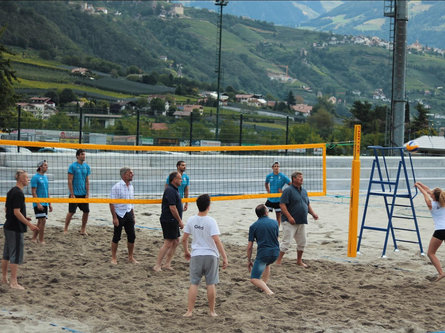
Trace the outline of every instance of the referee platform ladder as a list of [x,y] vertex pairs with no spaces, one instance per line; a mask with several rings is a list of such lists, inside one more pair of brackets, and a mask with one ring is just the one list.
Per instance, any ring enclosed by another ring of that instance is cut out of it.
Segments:
[[[374,158],[372,166],[365,205],[357,248],[357,252],[360,253],[360,248],[364,230],[369,230],[383,232],[385,233],[385,237],[382,254],[382,258],[386,258],[386,250],[390,234],[393,241],[394,247],[394,251],[398,251],[398,242],[414,243],[419,245],[421,255],[424,255],[420,234],[413,201],[414,197],[418,194],[417,187],[413,195],[411,188],[416,181],[411,155],[412,154],[408,152],[410,172],[412,179],[412,184],[410,187],[410,180],[405,159],[405,151],[404,147],[391,147],[371,146],[367,149],[372,149],[374,153]],[[374,196],[383,197],[388,220],[387,221],[386,227],[379,227],[366,224],[367,212],[370,197]],[[411,240],[414,238],[408,236],[415,232],[416,240]],[[398,213],[402,210],[406,210],[406,214]],[[398,236],[410,239],[403,239],[396,236],[396,232]],[[400,154],[400,161],[396,158]],[[394,211],[397,206],[398,211]]]

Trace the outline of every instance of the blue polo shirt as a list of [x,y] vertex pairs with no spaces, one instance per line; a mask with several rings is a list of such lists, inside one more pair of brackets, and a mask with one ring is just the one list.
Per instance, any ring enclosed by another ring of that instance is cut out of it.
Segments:
[[[308,195],[306,190],[302,186],[299,191],[293,184],[284,190],[281,197],[280,203],[285,203],[290,214],[295,220],[295,224],[308,224],[307,220],[309,200]],[[282,220],[287,223],[287,218],[285,214],[282,214]]]
[[257,258],[269,256],[278,256],[280,251],[278,239],[279,231],[278,222],[266,216],[260,218],[254,223],[250,226],[249,231],[248,241],[252,241],[252,242],[256,240],[257,244]]
[[[269,183],[270,189],[270,193],[279,193],[279,191],[285,184],[289,184],[291,181],[287,176],[282,173],[275,174],[272,172],[266,176],[265,183]],[[269,198],[267,199],[271,202],[280,202],[280,197],[276,197],[274,198]]]
[[[36,191],[37,197],[42,198],[48,198],[48,188],[49,184],[47,176],[44,174],[37,173],[32,177],[31,182],[31,186],[32,188],[36,188]],[[40,204],[43,206],[48,206],[48,203],[45,203],[41,202]],[[33,207],[37,207],[37,203],[33,203]]]
[[85,163],[81,164],[76,161],[70,165],[68,169],[68,173],[73,175],[73,189],[74,195],[76,195],[81,196],[86,195],[86,181],[87,177],[91,174],[89,165]]
[[[184,198],[184,192],[186,187],[189,186],[190,182],[188,175],[185,173],[183,173],[182,176],[182,181],[181,185],[178,189],[179,193],[181,198]],[[167,176],[166,183],[167,184],[169,184],[169,176]]]

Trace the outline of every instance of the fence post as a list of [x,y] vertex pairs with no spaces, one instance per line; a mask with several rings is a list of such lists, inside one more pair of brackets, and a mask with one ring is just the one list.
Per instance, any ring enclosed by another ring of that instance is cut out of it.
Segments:
[[[190,114],[190,123],[189,140],[189,146],[192,146],[193,132],[193,109]],[[190,153],[191,155],[191,152]]]
[[83,143],[82,142],[82,128],[83,118],[82,109],[83,108],[79,107],[79,103],[78,101],[76,107],[79,114],[79,144]]
[[[17,125],[18,129],[17,134],[17,140],[20,141],[21,139],[21,107],[19,104],[18,109],[18,121]],[[17,151],[20,152],[20,146],[17,146]]]
[[285,144],[288,145],[288,141],[289,129],[289,116],[287,116],[286,119],[286,133]]
[[140,127],[140,111],[138,107],[137,109],[137,120],[136,137],[136,146],[139,146]]
[[242,137],[243,121],[243,114],[240,114],[240,123],[239,128],[240,126],[239,137],[239,146],[243,145],[242,144]]

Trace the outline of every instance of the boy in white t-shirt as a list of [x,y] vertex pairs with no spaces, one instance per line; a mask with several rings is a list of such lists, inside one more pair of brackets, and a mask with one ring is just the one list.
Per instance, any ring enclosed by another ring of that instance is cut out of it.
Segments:
[[[223,259],[223,269],[227,268],[228,262],[227,257],[222,243],[219,237],[220,233],[216,221],[211,217],[207,215],[210,208],[210,198],[207,193],[198,197],[196,202],[200,213],[189,218],[184,229],[184,234],[182,240],[185,258],[190,261],[190,281],[191,283],[188,294],[188,306],[187,311],[183,316],[190,317],[194,308],[199,284],[203,275],[206,277],[207,293],[210,312],[210,316],[216,317],[215,306],[216,291],[215,284],[219,282],[219,254]],[[192,239],[191,254],[188,248],[188,239],[191,234]]]

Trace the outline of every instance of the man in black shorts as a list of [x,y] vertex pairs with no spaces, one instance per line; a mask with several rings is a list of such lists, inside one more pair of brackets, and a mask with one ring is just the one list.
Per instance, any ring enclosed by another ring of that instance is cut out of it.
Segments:
[[[169,176],[169,184],[164,192],[162,200],[162,210],[160,220],[163,232],[164,243],[159,252],[156,263],[153,269],[158,272],[162,270],[162,268],[169,270],[174,270],[171,266],[171,261],[179,242],[180,233],[179,229],[183,229],[184,225],[182,221],[182,216],[183,208],[181,198],[178,189],[182,182],[182,178],[180,173],[176,171],[171,173]],[[161,264],[166,255],[166,260],[164,265]]]
[[[86,154],[83,149],[78,149],[76,152],[76,157],[77,161],[71,164],[68,169],[68,178],[69,198],[89,198],[89,176],[91,172],[89,165],[85,162]],[[68,233],[68,228],[73,215],[75,214],[77,207],[83,212],[82,217],[82,223],[80,233],[82,235],[87,235],[86,230],[86,225],[88,220],[89,210],[89,203],[69,203],[69,211],[66,216],[65,223],[64,233]]]
[[18,265],[23,263],[24,243],[24,234],[27,230],[28,226],[32,231],[36,231],[40,230],[37,226],[31,223],[31,219],[26,217],[26,207],[23,189],[30,182],[27,173],[23,170],[18,170],[15,175],[16,185],[7,193],[6,204],[6,220],[4,227],[5,242],[2,260],[2,283],[8,284],[7,278],[8,266],[10,267],[11,275],[9,284],[11,288],[24,290],[25,288],[17,283],[17,275]]

